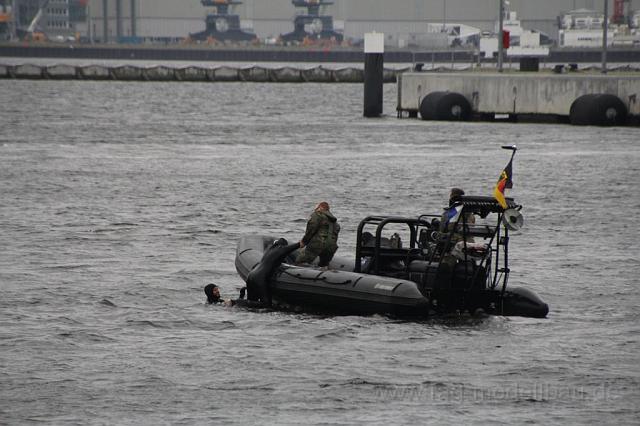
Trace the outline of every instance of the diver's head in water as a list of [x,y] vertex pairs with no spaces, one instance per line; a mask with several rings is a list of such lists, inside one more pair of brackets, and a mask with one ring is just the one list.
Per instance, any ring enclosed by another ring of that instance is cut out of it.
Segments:
[[204,291],[207,297],[207,300],[209,304],[218,303],[221,301],[220,296],[220,292],[218,286],[214,284],[209,284],[204,287]]

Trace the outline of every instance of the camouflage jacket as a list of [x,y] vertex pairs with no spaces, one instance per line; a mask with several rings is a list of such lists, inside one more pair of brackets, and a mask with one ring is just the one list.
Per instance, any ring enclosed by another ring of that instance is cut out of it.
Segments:
[[316,245],[313,243],[330,244],[337,244],[338,236],[340,230],[340,226],[337,222],[337,220],[330,211],[316,210],[312,214],[307,223],[305,234],[301,241],[306,245]]
[[[447,222],[449,208],[446,208],[442,215],[440,225],[440,230],[441,234],[451,233],[450,242],[450,247],[452,247],[459,241],[463,241],[463,223],[466,223],[466,225],[471,225],[475,224],[475,217],[473,213],[469,212],[463,213],[464,217],[460,219],[456,227],[455,221]],[[474,242],[474,238],[468,235],[465,240],[468,242]]]

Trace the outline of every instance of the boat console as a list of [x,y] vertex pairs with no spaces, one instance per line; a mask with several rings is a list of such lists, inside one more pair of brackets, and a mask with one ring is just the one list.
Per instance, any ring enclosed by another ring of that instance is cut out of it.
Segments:
[[[493,197],[461,196],[458,204],[462,209],[453,227],[460,241],[452,242],[453,232],[444,232],[440,222],[442,217],[435,215],[422,215],[417,218],[389,216],[368,216],[361,221],[357,229],[356,244],[355,272],[407,279],[416,283],[424,293],[452,289],[479,291],[487,288],[494,289],[501,283],[505,287],[508,275],[508,231],[515,229],[514,223],[522,223],[518,205],[511,198],[507,199],[507,210],[503,209]],[[486,220],[482,224],[466,223],[470,213]],[[405,242],[396,231],[389,236],[389,229],[405,228]],[[493,220],[485,219],[494,214]]]

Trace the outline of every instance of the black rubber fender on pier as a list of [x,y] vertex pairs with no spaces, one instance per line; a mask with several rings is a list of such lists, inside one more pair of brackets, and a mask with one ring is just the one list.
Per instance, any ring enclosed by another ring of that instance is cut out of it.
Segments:
[[617,96],[609,94],[587,94],[579,97],[572,103],[569,116],[571,124],[576,125],[616,126],[625,124],[627,117],[627,109],[623,102]]
[[419,110],[423,120],[467,121],[471,118],[471,106],[468,100],[462,95],[456,92],[440,91],[436,91],[428,94],[421,102]]

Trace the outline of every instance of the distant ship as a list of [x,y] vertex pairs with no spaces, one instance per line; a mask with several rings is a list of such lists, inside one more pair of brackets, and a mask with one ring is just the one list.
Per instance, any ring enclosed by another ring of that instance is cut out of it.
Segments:
[[[527,56],[545,57],[549,55],[550,47],[554,41],[546,34],[537,30],[530,30],[523,28],[516,12],[505,9],[503,15],[503,30],[505,34],[503,41],[507,55],[512,58]],[[496,20],[493,33],[487,32],[482,32],[479,42],[479,51],[485,58],[496,57],[499,47],[498,35],[500,32],[500,23]]]
[[[558,17],[559,35],[558,45],[562,47],[601,48],[603,41],[603,27],[605,19],[610,20],[604,14],[593,10],[579,9],[564,13]],[[628,16],[624,16],[622,11],[616,11],[608,26],[607,37],[607,46],[640,46],[640,11],[629,11]]]
[[257,39],[255,34],[244,31],[240,29],[240,20],[238,15],[229,13],[229,8],[241,4],[241,1],[231,0],[201,0],[202,5],[206,7],[214,7],[214,12],[206,15],[206,29],[201,32],[190,34],[190,39],[198,41],[212,40],[221,41],[252,41]]
[[322,40],[330,40],[340,44],[343,39],[343,35],[334,30],[333,21],[333,16],[320,15],[320,8],[333,4],[333,1],[321,0],[292,0],[292,4],[298,9],[306,9],[306,11],[296,15],[294,21],[294,31],[280,36],[282,42],[298,42]]

